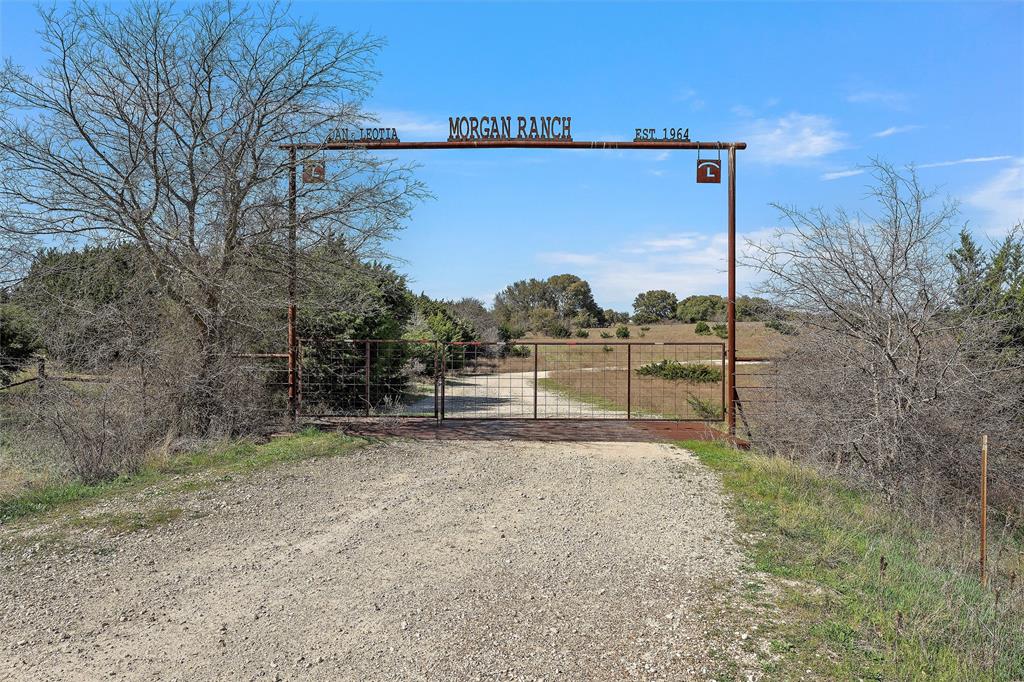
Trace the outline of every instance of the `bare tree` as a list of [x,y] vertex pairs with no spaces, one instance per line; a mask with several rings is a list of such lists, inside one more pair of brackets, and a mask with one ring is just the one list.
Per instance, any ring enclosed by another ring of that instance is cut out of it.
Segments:
[[922,189],[912,168],[904,173],[877,161],[871,166],[876,182],[869,195],[879,208],[876,214],[800,210],[778,205],[787,225],[764,244],[751,244],[750,264],[768,274],[763,291],[788,312],[799,331],[780,363],[774,389],[779,402],[760,419],[761,435],[779,449],[858,468],[891,481],[928,480],[956,486],[965,482],[974,465],[977,434],[986,429],[1006,435],[1020,430],[1023,402],[1019,358],[995,351],[1000,322],[979,309],[958,307],[954,301],[954,282],[948,257],[953,247],[955,203],[936,203],[932,194]]
[[[0,179],[0,239],[93,240],[135,243],[163,294],[189,321],[196,358],[194,399],[209,400],[217,364],[239,330],[265,310],[283,308],[284,289],[279,285],[286,264],[284,234],[289,152],[283,146],[325,140],[337,129],[366,123],[362,104],[376,76],[372,62],[382,43],[375,39],[291,19],[281,4],[253,7],[216,0],[180,8],[168,2],[135,2],[118,12],[86,1],[42,12],[42,41],[48,62],[34,75],[7,63],[0,79]],[[400,226],[424,191],[407,168],[359,150],[335,156],[325,182],[301,184],[298,190],[300,255],[308,259],[331,251],[313,248],[325,238],[345,243],[348,253],[376,253],[384,239]],[[314,150],[299,155],[299,165],[320,154]],[[320,269],[308,265],[301,270],[313,277]]]

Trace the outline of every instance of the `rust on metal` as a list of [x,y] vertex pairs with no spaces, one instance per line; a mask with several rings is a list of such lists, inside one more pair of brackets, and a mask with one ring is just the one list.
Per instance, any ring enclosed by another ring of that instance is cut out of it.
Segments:
[[980,578],[982,586],[987,584],[986,564],[987,520],[987,474],[988,452],[988,435],[982,435],[981,462],[981,492],[980,543]]
[[299,411],[298,402],[298,386],[297,371],[298,363],[297,350],[298,346],[297,329],[297,183],[296,175],[297,171],[296,149],[291,147],[289,157],[288,222],[288,298],[287,327],[288,359],[287,366],[289,386],[288,390],[289,416],[293,426],[297,424]]
[[321,143],[299,143],[291,145],[281,145],[281,149],[294,149],[302,151],[345,150],[352,149],[385,150],[471,149],[528,148],[590,149],[594,150],[613,149],[635,149],[658,150],[677,149],[686,150],[709,149],[719,147],[723,149],[746,149],[746,142],[727,142],[723,141],[701,142],[677,140],[603,141],[524,140],[512,139],[510,140],[464,140],[442,141],[355,141],[333,140]]
[[310,159],[303,163],[302,181],[305,183],[320,183],[325,181],[326,177],[326,165],[324,160],[320,159]]
[[721,182],[721,161],[709,159],[698,159],[696,181],[701,184],[712,183],[717,184]]
[[631,384],[632,378],[632,345],[627,345],[627,420],[632,419],[632,388]]
[[736,147],[728,147],[728,286],[727,309],[727,351],[728,365],[726,382],[727,404],[727,423],[730,436],[736,436],[736,408],[737,404],[736,381],[736,234]]
[[534,359],[533,368],[533,379],[534,383],[533,400],[533,418],[538,419],[538,393],[537,389],[538,383],[539,351],[539,347],[537,343],[533,343],[533,348]]

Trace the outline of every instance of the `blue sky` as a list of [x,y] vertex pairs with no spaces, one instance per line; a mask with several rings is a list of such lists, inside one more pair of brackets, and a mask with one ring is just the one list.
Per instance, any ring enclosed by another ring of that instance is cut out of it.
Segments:
[[[861,207],[868,177],[857,169],[874,155],[897,165],[917,163],[923,183],[962,201],[962,218],[982,239],[996,239],[1024,215],[1024,10],[1022,3],[807,3],[615,4],[327,3],[295,3],[292,11],[345,29],[379,34],[389,41],[377,64],[382,75],[368,106],[405,139],[445,139],[449,115],[571,115],[574,139],[632,139],[634,127],[685,127],[696,140],[745,140],[751,147],[738,154],[738,230],[751,239],[763,238],[779,221],[770,201],[809,207]],[[663,287],[681,294],[724,292],[726,185],[695,185],[695,152],[487,150],[404,153],[437,198],[418,207],[408,227],[392,248],[415,289],[438,297],[491,296],[513,280],[572,271],[590,280],[599,304],[628,310],[637,291]],[[0,0],[0,54],[30,67],[38,61],[33,5]],[[757,282],[754,273],[740,272],[740,288],[747,291]]]

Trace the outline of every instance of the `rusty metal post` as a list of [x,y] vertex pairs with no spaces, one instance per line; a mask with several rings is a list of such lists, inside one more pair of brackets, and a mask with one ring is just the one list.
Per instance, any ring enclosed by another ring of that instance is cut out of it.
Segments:
[[987,584],[986,565],[987,518],[987,470],[988,448],[988,436],[983,434],[982,439],[981,464],[981,507],[980,530],[980,579],[983,586]]
[[303,361],[302,363],[303,354],[300,339],[297,343],[297,351],[296,356],[297,360],[296,365],[296,413],[297,417],[301,415],[302,405],[302,394],[303,386],[302,371]]
[[538,419],[538,374],[539,352],[539,345],[535,343],[534,348],[533,389],[533,418]]
[[627,342],[627,420],[631,420],[631,377],[632,373],[631,364],[631,352],[632,344]]
[[370,341],[366,340],[364,343],[365,347],[365,390],[366,416],[369,417],[371,404],[370,393],[371,375],[370,352]]
[[726,349],[723,343],[720,347],[720,366],[723,370],[721,388],[721,403],[723,411],[723,418],[725,417],[727,404],[726,403],[726,386],[725,369],[727,365]]
[[728,364],[726,393],[728,397],[727,416],[728,435],[736,435],[736,405],[737,401],[736,384],[736,248],[736,148],[732,146],[728,150],[728,278],[727,321],[728,342],[727,353]]
[[440,383],[438,353],[439,341],[433,341],[434,353],[434,368],[433,373],[434,395],[434,415],[435,421],[439,420],[439,407],[438,403],[439,399],[439,381]]
[[288,272],[287,353],[289,417],[293,429],[298,425],[297,334],[297,309],[297,175],[296,150],[294,146],[289,149],[288,227],[288,238],[287,242],[288,258]]
[[441,390],[440,409],[440,417],[439,421],[443,422],[445,417],[446,383],[446,364],[447,344],[440,344],[441,360],[441,367],[440,386]]

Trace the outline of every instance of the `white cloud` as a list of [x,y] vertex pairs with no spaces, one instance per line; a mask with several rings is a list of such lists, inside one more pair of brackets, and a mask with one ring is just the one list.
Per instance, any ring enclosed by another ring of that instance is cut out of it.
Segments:
[[904,110],[908,108],[910,98],[907,94],[893,91],[865,90],[860,90],[847,96],[847,101],[852,103],[867,104],[876,104],[888,108],[896,110]]
[[826,116],[792,113],[777,119],[759,119],[754,121],[746,136],[750,141],[749,152],[752,158],[768,163],[781,164],[798,164],[821,158],[846,147],[847,134],[836,129],[831,119]]
[[735,116],[745,118],[753,117],[754,113],[750,107],[743,105],[734,105],[731,109],[731,111]]
[[595,254],[589,254],[566,252],[545,252],[537,255],[537,258],[545,262],[553,264],[580,265],[586,265],[595,263],[599,260]]
[[929,168],[944,167],[965,164],[981,163],[1012,159],[1013,157],[1009,155],[999,155],[1001,156],[978,157],[964,158],[955,160],[936,162],[918,165],[917,168]]
[[647,253],[664,251],[676,249],[695,249],[703,238],[703,235],[693,234],[683,234],[681,235],[674,235],[641,241],[639,246],[630,247],[629,251],[632,253]]
[[385,110],[375,113],[380,126],[395,127],[401,140],[436,140],[447,139],[449,130],[447,121],[435,119],[412,112],[396,110]]
[[992,235],[1003,235],[1015,225],[1024,219],[1024,159],[1017,159],[1012,166],[999,172],[989,181],[968,196],[967,203],[986,213],[985,231]]
[[860,175],[866,172],[862,169],[850,169],[848,170],[843,170],[824,173],[821,177],[822,180],[828,181]]
[[924,126],[918,125],[905,125],[903,126],[893,126],[877,132],[873,133],[871,137],[883,138],[898,134],[909,132],[922,128]]
[[[723,293],[726,287],[727,253],[727,236],[723,229],[721,233],[707,234],[691,232],[656,235],[636,242],[612,245],[608,249],[591,253],[541,253],[536,257],[543,262],[573,266],[573,272],[588,280],[600,305],[628,311],[637,292],[653,289],[667,289],[682,297],[702,293]],[[738,235],[738,256],[746,253],[748,239],[757,242],[773,232],[764,230]],[[740,268],[740,290],[747,290],[760,278],[752,271]]]
[[687,102],[689,105],[691,110],[695,111],[704,108],[706,102],[702,99],[698,97],[697,91],[691,88],[685,88],[678,93],[673,99],[682,102]]

